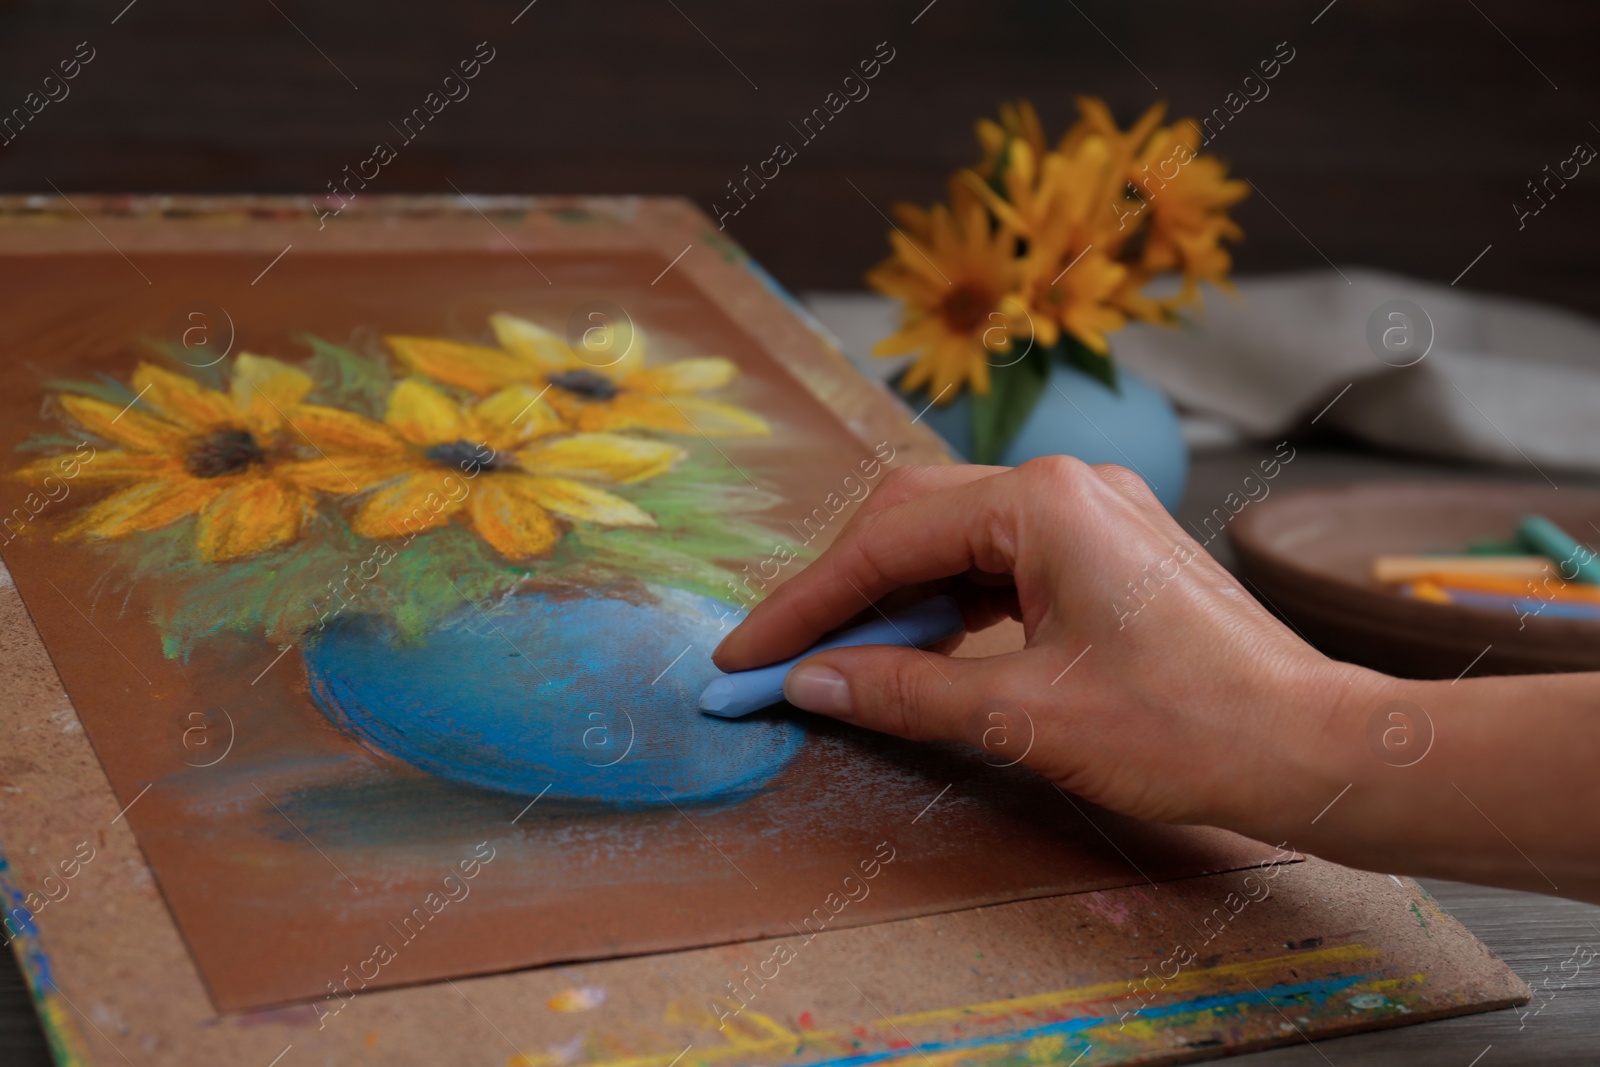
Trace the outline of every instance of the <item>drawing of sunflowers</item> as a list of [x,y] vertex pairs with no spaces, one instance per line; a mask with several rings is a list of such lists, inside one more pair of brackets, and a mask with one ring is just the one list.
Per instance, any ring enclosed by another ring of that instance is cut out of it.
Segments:
[[[205,369],[188,365],[181,350],[155,345],[168,358],[139,364],[129,380],[50,382],[62,432],[37,433],[18,449],[37,454],[13,475],[36,486],[61,474],[64,449],[78,448],[68,512],[49,532],[59,540],[88,544],[111,556],[107,587],[148,581],[167,655],[186,657],[202,637],[226,631],[261,631],[271,640],[292,641],[347,613],[384,617],[402,639],[420,637],[449,613],[526,588],[638,597],[642,583],[658,583],[718,596],[727,580],[717,563],[763,551],[772,538],[754,518],[774,503],[724,457],[713,438],[767,435],[770,427],[755,414],[714,397],[738,375],[730,360],[713,356],[652,362],[636,328],[598,354],[526,319],[503,313],[490,316],[493,346],[432,337],[390,336],[359,351],[306,335],[311,357],[299,364],[244,352]],[[95,497],[80,505],[76,489]]]

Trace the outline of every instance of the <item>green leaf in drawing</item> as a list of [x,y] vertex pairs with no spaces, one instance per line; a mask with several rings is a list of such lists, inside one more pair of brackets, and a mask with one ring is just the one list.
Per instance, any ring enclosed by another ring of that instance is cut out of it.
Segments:
[[974,450],[973,461],[980,464],[996,464],[1032,412],[1048,380],[1049,364],[1043,353],[1030,353],[1013,364],[993,368],[990,375],[990,389],[988,394],[971,394]]
[[384,361],[363,356],[348,348],[331,343],[307,333],[299,339],[311,347],[312,355],[304,367],[317,384],[310,398],[313,402],[344,408],[374,419],[383,419],[392,374]]

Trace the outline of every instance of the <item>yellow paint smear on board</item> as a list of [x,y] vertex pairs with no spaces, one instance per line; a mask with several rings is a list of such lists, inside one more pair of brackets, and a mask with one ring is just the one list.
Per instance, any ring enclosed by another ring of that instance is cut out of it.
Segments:
[[[1127,982],[1122,980],[1001,1000],[888,1016],[885,1023],[894,1030],[972,1021],[975,1016],[997,1019],[1129,996]],[[787,1058],[801,1044],[816,1046],[832,1039],[849,1045],[854,1027],[794,1032],[764,1014],[746,1008],[720,1029],[725,1043],[712,1047],[694,1046],[696,1066],[731,1059],[748,1059],[752,1054],[775,1053]],[[1382,951],[1358,944],[1334,947],[1229,964],[1179,974],[1160,988],[1162,995],[1213,991],[1221,979],[1257,981],[1290,966],[1300,970],[1382,958]],[[663,1052],[590,1062],[579,1067],[670,1067],[683,1054],[681,1048]],[[524,1054],[511,1060],[511,1067],[563,1067],[554,1056]],[[1008,1044],[1010,1039],[997,1034],[996,1044]]]

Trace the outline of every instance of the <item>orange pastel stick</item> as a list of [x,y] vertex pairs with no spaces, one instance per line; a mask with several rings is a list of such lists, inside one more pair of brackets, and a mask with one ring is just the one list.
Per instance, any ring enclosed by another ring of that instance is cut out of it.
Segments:
[[1540,599],[1600,603],[1600,587],[1567,583],[1557,579],[1519,579],[1494,576],[1438,572],[1419,577],[1418,581],[1426,581],[1441,587]]

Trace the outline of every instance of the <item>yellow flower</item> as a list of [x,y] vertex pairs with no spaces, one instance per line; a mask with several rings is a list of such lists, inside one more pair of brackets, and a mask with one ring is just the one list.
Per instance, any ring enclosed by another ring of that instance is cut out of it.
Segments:
[[1011,320],[1001,306],[1006,297],[1016,289],[1019,277],[1015,234],[1006,226],[992,227],[981,203],[974,203],[959,220],[942,204],[930,212],[926,240],[915,240],[896,232],[889,235],[895,254],[868,274],[868,281],[879,291],[902,301],[903,315],[900,331],[876,345],[876,355],[918,354],[901,383],[909,391],[925,385],[940,403],[950,403],[958,389],[967,384],[978,394],[988,393],[991,354],[1012,351]]
[[415,535],[459,518],[506,558],[523,559],[547,554],[563,533],[557,518],[614,527],[652,527],[655,519],[627,500],[587,483],[630,484],[663,473],[685,453],[665,443],[603,433],[550,436],[562,428],[560,418],[531,385],[520,381],[496,390],[483,399],[463,406],[418,379],[404,380],[393,389],[382,424],[345,412],[323,409],[297,416],[297,423],[327,456],[317,487],[338,494],[375,488],[356,513],[351,527],[362,536],[378,539]]
[[1121,300],[1132,280],[1130,270],[1114,258],[1134,231],[1114,225],[1114,201],[1119,196],[1123,173],[1113,165],[1109,143],[1097,136],[1078,140],[1070,154],[1050,152],[1037,168],[1027,145],[1013,145],[1011,166],[1000,180],[1006,196],[999,196],[973,172],[965,172],[966,184],[1000,222],[1027,238],[1021,265],[1022,288],[1016,299],[1005,303],[1012,337],[1032,337],[1045,349],[1056,345],[1063,330],[1102,355],[1110,349],[1105,334],[1122,327],[1127,319]]
[[1076,101],[1080,115],[1079,121],[1064,134],[1059,145],[1059,151],[1070,156],[1085,140],[1098,138],[1107,144],[1109,159],[1116,172],[1137,183],[1135,164],[1142,150],[1156,131],[1165,112],[1165,103],[1153,104],[1127,132],[1121,131],[1105,103],[1097,97],[1079,96]]
[[1181,269],[1185,279],[1185,294],[1192,296],[1199,280],[1224,285],[1232,260],[1221,244],[1222,239],[1241,239],[1244,233],[1226,214],[1226,209],[1249,195],[1249,183],[1226,178],[1227,167],[1216,158],[1197,154],[1201,131],[1191,119],[1156,131],[1136,161],[1150,217],[1143,253],[1143,268],[1150,273]]
[[[143,363],[131,379],[140,400],[124,408],[87,396],[63,394],[58,399],[67,412],[87,430],[122,447],[101,453],[80,467],[79,484],[121,487],[86,510],[59,535],[64,538],[110,539],[164,526],[197,515],[196,544],[200,557],[208,561],[233,560],[283,545],[297,538],[314,503],[306,465],[295,460],[288,415],[313,387],[310,377],[274,359],[240,354],[228,394],[206,388],[186,377]],[[37,482],[52,471],[53,458],[25,466],[17,476]]]
[[1121,302],[1130,274],[1127,267],[1096,248],[1086,248],[1066,257],[1055,244],[1039,243],[1027,261],[1028,280],[1022,296],[1029,312],[1029,328],[1039,344],[1047,349],[1057,344],[1063,330],[1102,356],[1110,351],[1106,334],[1125,326],[1127,316]]
[[1030,101],[1023,100],[1012,104],[1008,103],[1000,105],[1000,123],[987,119],[979,119],[976,125],[976,134],[984,157],[976,169],[986,180],[991,180],[1004,171],[1012,159],[1009,150],[1018,145],[1027,147],[1036,159],[1044,156],[1046,145],[1042,125]]
[[[1132,266],[1134,270],[1121,302],[1131,312],[1143,318],[1164,318],[1171,307],[1195,299],[1199,280],[1225,286],[1232,260],[1220,241],[1242,238],[1242,230],[1225,215],[1226,209],[1249,194],[1248,182],[1226,179],[1226,167],[1213,157],[1199,155],[1201,128],[1192,118],[1161,127],[1165,106],[1154,105],[1126,132],[1120,131],[1105,104],[1094,97],[1078,98],[1081,119],[1060,142],[1063,153],[1094,137],[1109,145],[1111,164],[1126,185],[1127,199],[1117,209],[1118,218],[1136,220],[1144,232]],[[1184,292],[1168,301],[1154,301],[1136,294],[1147,278],[1169,271],[1181,271],[1184,276]]]
[[747,411],[697,395],[727,385],[738,373],[731,361],[720,357],[699,357],[650,366],[646,363],[642,333],[634,329],[621,341],[624,351],[614,356],[608,351],[588,359],[573,350],[561,336],[525,320],[501,312],[490,317],[500,348],[458,343],[441,339],[397,336],[386,338],[399,358],[411,371],[482,395],[515,383],[529,383],[547,390],[546,399],[568,425],[581,432],[648,430],[719,436],[768,433],[765,421]]

